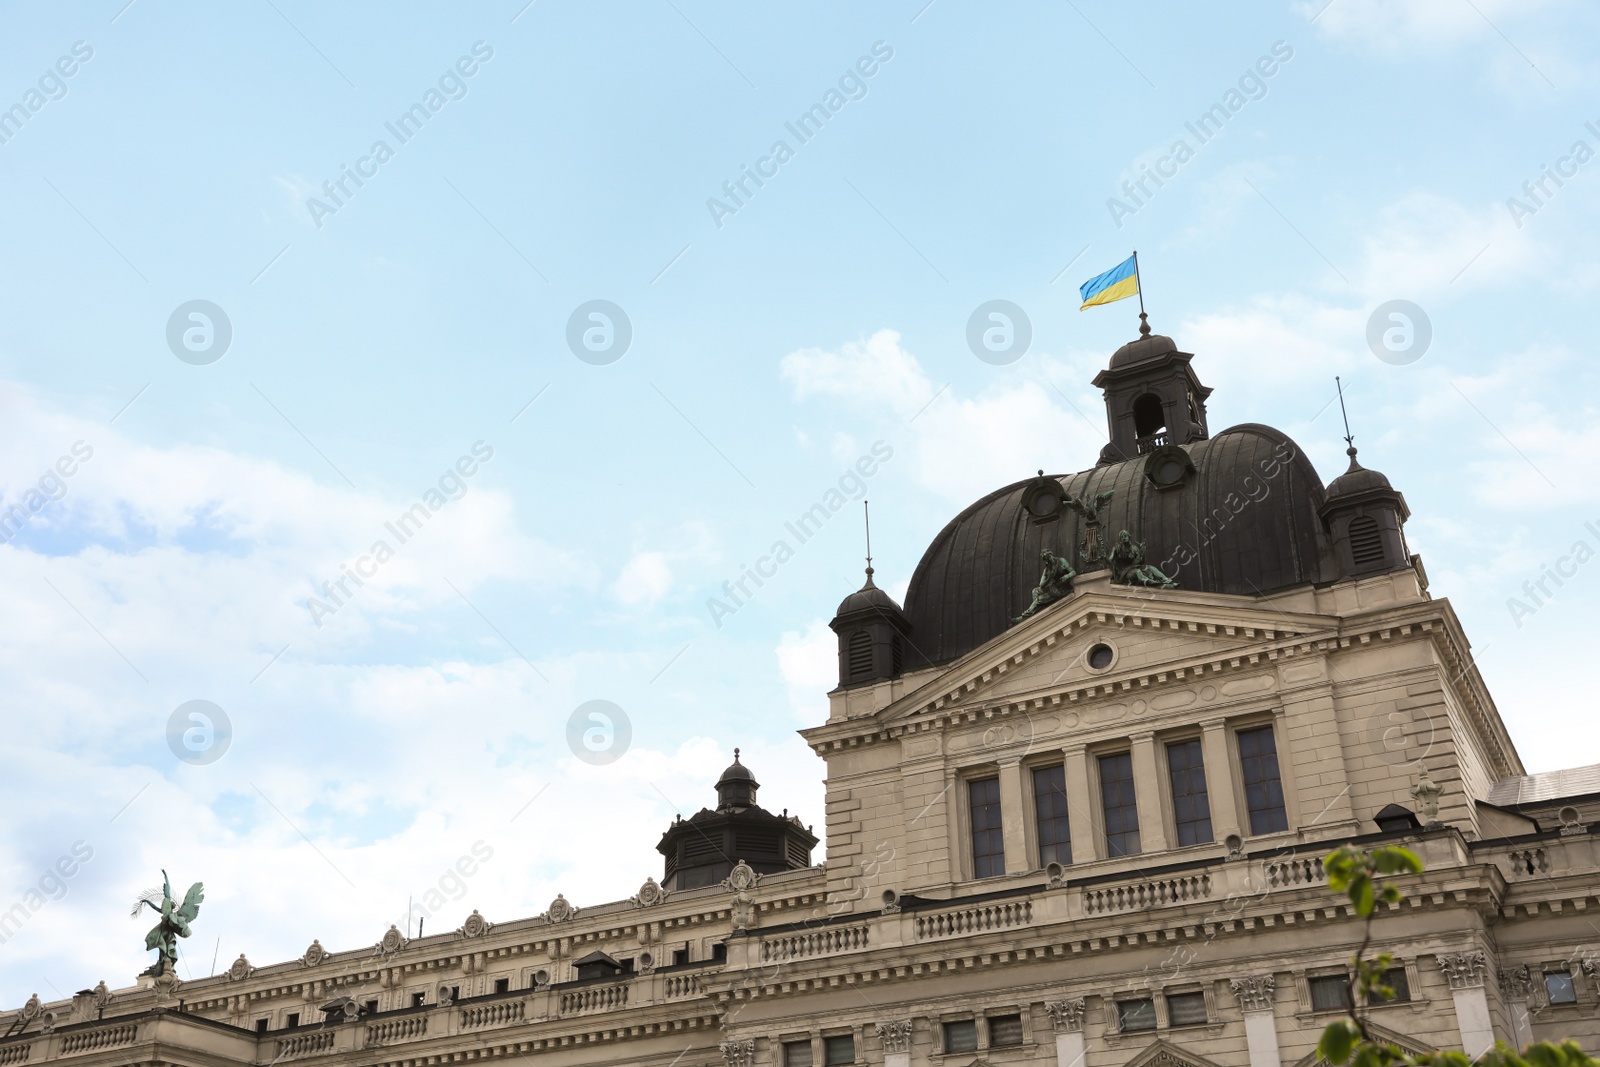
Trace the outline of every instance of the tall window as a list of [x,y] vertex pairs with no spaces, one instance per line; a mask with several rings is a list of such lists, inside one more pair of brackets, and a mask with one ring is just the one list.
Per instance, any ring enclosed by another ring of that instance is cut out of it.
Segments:
[[1238,740],[1242,774],[1252,834],[1262,834],[1286,830],[1288,826],[1273,729],[1269,726],[1238,732]]
[[1064,765],[1035,768],[1032,773],[1036,814],[1036,828],[1039,850],[1039,865],[1043,867],[1054,861],[1065,865],[1071,863],[1071,847]]
[[1099,765],[1105,830],[1109,855],[1113,857],[1138,854],[1141,850],[1139,826],[1130,752],[1099,757]]
[[980,878],[1002,875],[1005,869],[1002,821],[998,777],[969,781],[969,797],[974,876]]
[[1183,846],[1211,842],[1213,838],[1205,774],[1202,757],[1200,740],[1196,739],[1169,744],[1166,748],[1178,843]]

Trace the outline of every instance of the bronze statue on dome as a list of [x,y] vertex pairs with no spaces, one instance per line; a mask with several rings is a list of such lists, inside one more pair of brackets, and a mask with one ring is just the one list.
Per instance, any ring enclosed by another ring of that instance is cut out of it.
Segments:
[[1067,558],[1058,555],[1047,548],[1040,552],[1044,567],[1037,585],[1033,590],[1031,602],[1025,611],[1012,621],[1019,622],[1046,606],[1069,595],[1071,591],[1071,580],[1077,575]]
[[1158,568],[1145,562],[1146,543],[1142,541],[1134,542],[1127,530],[1122,530],[1109,555],[1109,562],[1112,572],[1112,581],[1117,584],[1162,588],[1177,588],[1177,583]]

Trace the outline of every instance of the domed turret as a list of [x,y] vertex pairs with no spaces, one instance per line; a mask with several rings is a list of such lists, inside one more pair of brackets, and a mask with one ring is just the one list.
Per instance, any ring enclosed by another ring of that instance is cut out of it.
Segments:
[[1093,378],[1093,384],[1103,389],[1107,413],[1109,440],[1099,459],[1102,465],[1118,462],[1171,445],[1183,445],[1208,438],[1205,403],[1212,390],[1202,385],[1190,365],[1192,354],[1180,352],[1172,338],[1149,333],[1148,323],[1141,325],[1141,337],[1120,347],[1112,356],[1108,368]]
[[1357,451],[1352,441],[1346,450],[1350,460],[1349,469],[1329,484],[1319,513],[1331,536],[1342,574],[1354,577],[1387,572],[1412,565],[1403,534],[1403,524],[1409,517],[1409,510],[1402,496],[1382,473],[1362,467],[1357,460]]
[[776,815],[755,804],[758,781],[734,749],[734,761],[722,773],[716,784],[717,810],[702,809],[689,819],[676,819],[656,846],[665,859],[662,886],[670,890],[689,889],[716,884],[726,878],[741,859],[758,873],[772,873],[811,866],[811,851],[819,841],[799,820],[786,814]]
[[865,684],[895,677],[902,673],[903,643],[910,628],[901,606],[873,583],[873,569],[869,564],[864,585],[841,602],[835,617],[829,624],[838,637],[839,683],[841,687]]

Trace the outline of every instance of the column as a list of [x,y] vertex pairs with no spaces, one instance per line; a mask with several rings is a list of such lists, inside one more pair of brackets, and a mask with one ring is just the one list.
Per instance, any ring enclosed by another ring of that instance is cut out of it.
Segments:
[[1096,834],[1093,803],[1090,790],[1091,775],[1089,759],[1084,744],[1067,746],[1063,751],[1066,788],[1069,809],[1068,813],[1073,864],[1089,864],[1097,859]]
[[[910,1067],[910,1044],[912,1025],[910,1021],[893,1021],[876,1024],[876,1031],[883,1046],[885,1067]],[[858,1060],[863,1059],[858,1054]],[[819,1058],[816,1062],[822,1062]]]
[[1513,1048],[1520,1049],[1533,1041],[1528,1001],[1532,993],[1532,975],[1528,965],[1499,973],[1499,985],[1506,1004],[1511,1030],[1508,1042]]
[[1160,801],[1163,792],[1153,732],[1144,732],[1131,736],[1131,750],[1142,853],[1155,853],[1165,851],[1168,847],[1164,817]]
[[1050,1017],[1055,1034],[1057,1067],[1082,1067],[1085,1054],[1085,1044],[1083,1030],[1083,1022],[1085,1001],[1081,998],[1045,1003],[1046,1010]]
[[1494,1038],[1485,985],[1487,966],[1485,953],[1479,949],[1460,952],[1440,954],[1437,959],[1450,984],[1463,1051],[1472,1060],[1494,1046]]
[[1003,844],[1006,870],[1007,874],[1024,873],[1032,869],[1031,857],[1027,854],[1026,822],[1028,816],[1021,776],[1020,757],[999,762],[999,785],[1003,824]]
[[1236,799],[1225,719],[1218,718],[1203,722],[1203,753],[1208,796],[1214,840],[1220,844],[1231,834],[1243,836]]
[[1282,1067],[1277,1034],[1274,1008],[1275,992],[1275,977],[1269,974],[1230,980],[1230,989],[1238,1000],[1244,1018],[1250,1067]]

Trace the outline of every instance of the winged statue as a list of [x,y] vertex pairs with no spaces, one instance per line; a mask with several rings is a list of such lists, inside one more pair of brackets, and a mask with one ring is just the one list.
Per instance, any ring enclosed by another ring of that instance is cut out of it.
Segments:
[[145,942],[147,949],[159,951],[158,960],[149,973],[157,975],[175,972],[177,953],[177,938],[191,936],[191,923],[196,917],[204,897],[203,883],[197,881],[188,890],[181,904],[175,902],[167,873],[163,868],[163,885],[160,890],[152,889],[145,891],[135,901],[130,915],[137,917],[144,905],[161,914],[160,922],[148,932]]
[[1099,523],[1099,511],[1110,501],[1116,491],[1112,489],[1097,493],[1091,501],[1082,497],[1067,496],[1063,501],[1064,505],[1081,516],[1086,523]]

